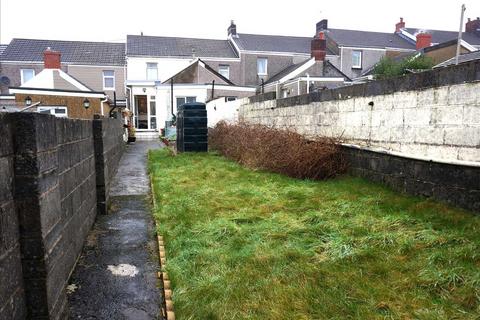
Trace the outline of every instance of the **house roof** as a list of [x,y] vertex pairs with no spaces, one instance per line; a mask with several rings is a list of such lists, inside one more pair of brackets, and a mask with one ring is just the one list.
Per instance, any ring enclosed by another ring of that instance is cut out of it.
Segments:
[[150,36],[127,35],[127,56],[174,57],[192,57],[194,49],[195,56],[205,58],[238,58],[238,55],[228,40],[201,39],[193,38],[166,37]]
[[0,44],[0,56],[1,56],[8,46],[7,44]]
[[49,47],[53,50],[61,52],[61,57],[62,63],[78,64],[85,65],[116,65],[123,66],[125,63],[125,44],[121,43],[96,42],[76,41],[50,40],[28,39],[13,39],[0,58],[0,60],[7,61],[32,62],[43,62],[43,52]]
[[228,85],[235,85],[234,83],[219,73],[202,60],[198,58],[194,60],[185,67],[180,70],[170,77],[162,82],[163,84],[167,83],[172,79],[194,65],[200,66],[204,68],[214,75],[218,78],[225,82]]
[[237,38],[232,38],[238,46],[240,50],[253,51],[270,52],[293,53],[310,55],[311,51],[311,45],[312,37],[281,36],[275,35],[246,34],[240,33]]
[[365,31],[338,29],[329,29],[325,30],[326,36],[333,40],[340,46],[362,47],[369,48],[388,48],[411,49],[415,49],[415,45],[393,33],[388,33]]
[[[405,31],[414,36],[415,36],[419,33],[428,33],[432,35],[432,43],[441,43],[453,40],[458,39],[458,31],[453,31],[433,30],[414,28],[404,28]],[[462,39],[467,42],[471,45],[476,45],[476,46],[480,45],[480,37],[477,36],[471,33],[463,32],[462,35]]]
[[[266,84],[264,85],[273,83],[282,79],[290,74],[295,75],[295,71],[304,66],[304,67],[308,68],[303,70],[309,70],[314,64],[318,62],[318,61],[311,60],[315,58],[311,58],[296,64],[291,65],[282,70],[278,73],[274,75],[264,83]],[[326,73],[330,72],[335,74],[340,77],[343,77],[347,82],[352,80],[337,68],[329,61],[325,59],[325,62],[323,70],[323,74],[312,74],[311,76],[315,77],[319,77],[326,76]],[[305,66],[308,62],[312,64],[309,66]],[[303,71],[300,69],[297,73],[297,77],[299,73]],[[291,78],[295,78],[295,76]]]
[[[474,52],[463,54],[459,56],[459,63],[462,63],[475,60],[480,60],[480,50]],[[439,67],[443,67],[455,64],[455,57],[454,57],[435,66],[435,68]]]

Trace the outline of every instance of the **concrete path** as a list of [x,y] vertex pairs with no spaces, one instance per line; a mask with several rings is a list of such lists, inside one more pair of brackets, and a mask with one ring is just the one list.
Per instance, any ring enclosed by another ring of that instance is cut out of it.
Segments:
[[159,142],[141,141],[128,147],[121,160],[117,174],[113,181],[110,194],[112,198],[111,208],[108,215],[98,216],[93,229],[90,233],[80,259],[70,281],[70,287],[73,292],[68,294],[71,319],[114,319],[118,320],[129,319],[135,320],[162,319],[160,310],[161,298],[156,275],[159,268],[157,244],[154,238],[153,223],[148,202],[149,182],[146,167],[146,154],[148,150],[161,147]]

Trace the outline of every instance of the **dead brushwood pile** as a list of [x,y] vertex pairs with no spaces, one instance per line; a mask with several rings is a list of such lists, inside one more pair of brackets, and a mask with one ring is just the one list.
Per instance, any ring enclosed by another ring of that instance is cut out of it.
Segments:
[[342,155],[340,146],[336,140],[331,138],[324,138],[308,139],[298,133],[291,130],[283,130],[260,125],[251,125],[243,123],[237,124],[229,124],[220,121],[209,133],[209,145],[210,149],[218,151],[220,154],[252,169],[260,169],[283,174],[295,178],[318,180],[330,178],[346,171],[346,163]]

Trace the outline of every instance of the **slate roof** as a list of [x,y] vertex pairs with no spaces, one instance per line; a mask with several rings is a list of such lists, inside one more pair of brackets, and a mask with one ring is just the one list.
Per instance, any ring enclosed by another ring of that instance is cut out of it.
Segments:
[[0,57],[4,51],[5,51],[8,46],[7,44],[0,44]]
[[295,70],[310,61],[310,59],[308,59],[306,60],[296,64],[293,64],[287,67],[271,77],[264,83],[267,84],[275,82],[281,79],[282,78]]
[[125,63],[125,43],[119,43],[97,42],[75,41],[51,40],[27,39],[13,39],[0,58],[0,60],[7,61],[38,62],[43,62],[43,53],[49,46],[52,50],[61,52],[61,59],[62,63],[72,63],[84,65],[116,65],[123,66]]
[[127,35],[127,56],[139,56],[162,57],[192,57],[192,49],[195,49],[195,57],[208,58],[238,58],[238,55],[228,40],[201,39],[193,38],[166,37],[154,36],[149,36]]
[[314,37],[306,37],[284,36],[270,35],[244,34],[240,33],[237,38],[232,38],[241,50],[253,51],[276,52],[286,53],[311,54],[311,41]]
[[412,43],[400,37],[394,33],[388,33],[365,31],[338,29],[330,29],[330,28],[325,31],[327,37],[335,41],[340,46],[364,47],[367,48],[390,48],[411,49],[415,49],[415,44]]
[[[414,36],[419,33],[424,32],[428,33],[432,35],[432,43],[441,43],[456,39],[458,38],[458,31],[451,31],[433,30],[413,28],[407,28],[403,29]],[[462,35],[462,39],[467,42],[471,45],[480,45],[480,37],[477,36],[471,33],[463,32]]]
[[[463,54],[459,56],[459,63],[462,63],[475,60],[480,60],[480,50],[474,52]],[[436,65],[435,68],[438,67],[443,67],[455,64],[455,57]]]

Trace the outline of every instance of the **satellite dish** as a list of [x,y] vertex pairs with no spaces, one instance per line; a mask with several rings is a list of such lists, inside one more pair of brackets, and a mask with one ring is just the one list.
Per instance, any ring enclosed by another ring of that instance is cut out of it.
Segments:
[[0,83],[7,86],[10,85],[10,79],[6,76],[1,76],[0,79]]

